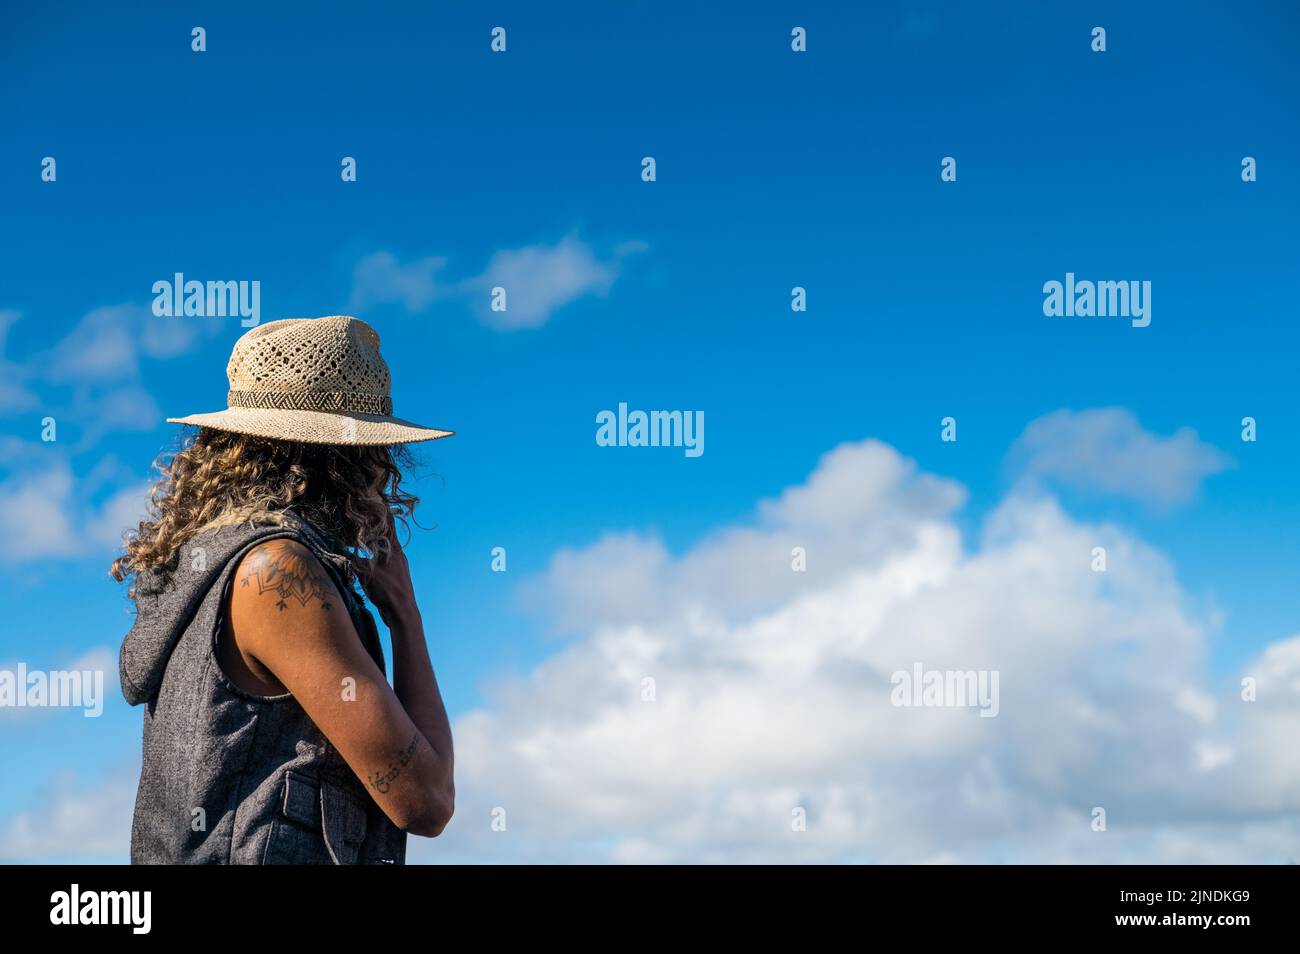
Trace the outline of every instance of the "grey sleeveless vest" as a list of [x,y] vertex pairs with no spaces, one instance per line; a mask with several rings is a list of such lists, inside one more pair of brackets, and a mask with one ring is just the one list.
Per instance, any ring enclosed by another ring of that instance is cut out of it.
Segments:
[[131,705],[145,704],[141,776],[134,809],[130,851],[131,863],[288,864],[405,864],[406,836],[379,808],[358,778],[291,694],[261,697],[237,688],[220,669],[215,648],[223,623],[224,603],[238,558],[255,544],[276,537],[292,537],[310,548],[336,582],[365,647],[383,673],[386,667],[374,620],[354,588],[354,575],[346,558],[320,531],[288,512],[282,525],[234,526],[198,533],[180,548],[178,566],[167,582],[157,573],[141,573],[136,582],[136,621],[120,647],[120,677],[123,694]]

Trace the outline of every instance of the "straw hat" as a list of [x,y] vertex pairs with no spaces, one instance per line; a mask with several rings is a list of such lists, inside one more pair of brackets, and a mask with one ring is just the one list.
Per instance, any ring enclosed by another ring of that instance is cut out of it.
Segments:
[[351,316],[328,316],[319,318],[278,320],[254,327],[237,340],[226,370],[230,387],[225,410],[166,419],[172,423],[194,425],[262,437],[316,444],[387,445],[427,441],[449,436],[452,431],[427,428],[392,416],[389,368],[379,352],[379,336],[368,324]]

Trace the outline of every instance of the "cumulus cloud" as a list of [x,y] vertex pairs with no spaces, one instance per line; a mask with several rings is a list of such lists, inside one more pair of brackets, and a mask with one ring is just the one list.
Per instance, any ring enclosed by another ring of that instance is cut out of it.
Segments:
[[[482,272],[454,282],[439,283],[437,276],[447,264],[445,257],[428,257],[404,263],[389,251],[378,251],[360,260],[353,273],[352,306],[359,308],[375,304],[400,304],[410,313],[422,311],[441,298],[464,297],[482,322],[500,331],[542,327],[563,307],[587,295],[606,295],[618,277],[625,258],[646,251],[646,243],[636,240],[620,243],[603,256],[590,245],[571,234],[554,243],[541,243],[495,252]],[[505,311],[492,310],[492,291],[498,287],[505,290]]]
[[1167,508],[1193,500],[1203,480],[1226,469],[1232,463],[1228,456],[1200,440],[1191,428],[1182,428],[1165,438],[1144,429],[1131,411],[1123,408],[1101,408],[1076,411],[1062,409],[1033,421],[1014,445],[1008,459],[1013,470],[1029,481],[1048,481],[1093,493],[1129,497],[1151,507]]
[[[827,454],[809,481],[759,505],[754,526],[722,528],[677,560],[671,557],[659,541],[632,534],[609,534],[588,548],[559,550],[544,577],[525,583],[520,595],[524,605],[546,611],[561,628],[574,630],[681,616],[684,608],[730,620],[777,606],[807,589],[808,580],[831,583],[856,567],[876,565],[897,548],[914,542],[920,535],[946,532],[945,518],[965,501],[965,490],[958,483],[918,472],[915,464],[878,441],[844,445]],[[806,553],[807,572],[791,571],[796,546]],[[887,486],[897,493],[881,493]]]
[[[1205,658],[1215,622],[1197,615],[1167,558],[1120,526],[1079,522],[1050,497],[1013,490],[966,541],[956,525],[966,493],[958,483],[922,471],[887,445],[867,440],[831,450],[804,481],[757,505],[745,525],[718,528],[679,554],[652,537],[625,531],[555,555],[548,570],[526,587],[531,603],[571,639],[533,670],[491,687],[486,705],[457,720],[458,810],[452,825],[437,841],[411,840],[410,860],[533,861],[1274,862],[1300,859],[1300,759],[1292,743],[1300,729],[1300,634],[1275,642],[1241,670],[1253,694],[1246,702],[1237,681],[1211,680]],[[124,851],[134,778],[87,787],[63,786],[35,808],[0,823],[5,858],[40,858]],[[998,715],[982,719],[974,708],[900,708],[891,703],[892,675],[918,663],[931,670],[991,670],[1001,675]],[[1094,546],[1108,548],[1108,572],[1090,569]],[[790,551],[798,545],[807,553],[807,571],[792,572]],[[1096,808],[1105,809],[1107,830],[1091,829]],[[792,830],[797,812],[806,814],[806,831]]]
[[[1284,861],[1300,853],[1300,757],[1286,741],[1300,726],[1300,639],[1276,644],[1256,663],[1261,697],[1251,704],[1209,682],[1204,658],[1213,623],[1197,617],[1165,556],[1120,527],[1078,523],[1050,496],[1011,492],[967,547],[954,520],[965,494],[957,483],[925,473],[885,444],[868,441],[839,447],[824,457],[806,481],[757,506],[750,525],[718,529],[678,556],[653,537],[624,532],[560,554],[524,592],[572,639],[532,671],[494,686],[486,705],[457,721],[458,818],[437,843],[415,845],[416,857],[480,860],[751,861]],[[999,714],[984,719],[972,708],[904,708],[891,704],[892,676],[919,663],[928,670],[997,671],[1001,680]],[[1091,571],[1094,546],[1108,548],[1108,571]],[[806,548],[807,572],[791,571],[791,548]],[[1106,810],[1107,831],[1092,831],[1093,809]],[[806,831],[792,830],[798,813],[806,813]],[[504,811],[505,832],[489,824]]]

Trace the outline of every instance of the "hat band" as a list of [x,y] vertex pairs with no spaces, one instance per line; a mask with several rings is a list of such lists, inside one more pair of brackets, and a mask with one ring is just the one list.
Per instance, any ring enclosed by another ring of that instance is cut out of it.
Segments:
[[230,407],[288,410],[305,410],[335,413],[349,413],[383,415],[388,416],[392,414],[392,397],[364,392],[331,391],[325,392],[291,392],[230,390],[227,396],[227,402]]

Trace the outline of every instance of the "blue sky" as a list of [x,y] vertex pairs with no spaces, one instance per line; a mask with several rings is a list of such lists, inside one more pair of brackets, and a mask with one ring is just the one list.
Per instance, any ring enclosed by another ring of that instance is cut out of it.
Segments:
[[[526,682],[602,627],[538,607],[557,554],[593,548],[606,534],[639,533],[679,557],[724,528],[756,526],[756,505],[804,482],[833,447],[874,438],[968,492],[948,518],[974,554],[987,519],[1030,484],[1016,443],[1032,422],[1061,410],[1094,413],[1052,419],[1067,460],[1023,492],[1051,495],[1076,522],[1115,525],[1168,560],[1181,598],[1203,621],[1204,689],[1230,693],[1242,668],[1296,631],[1294,323],[1300,150],[1296,11],[1286,4],[1001,4],[985,10],[919,2],[855,6],[605,4],[351,7],[327,15],[311,4],[142,5],[131,10],[13,3],[1,14],[0,217],[11,240],[0,263],[0,502],[7,539],[0,661],[53,669],[106,649],[112,698],[102,719],[59,710],[0,719],[5,759],[23,770],[0,772],[0,858],[83,857],[57,838],[22,840],[46,805],[104,790],[138,758],[140,714],[116,696],[115,650],[129,623],[124,593],[104,572],[151,458],[175,440],[163,418],[223,407],[225,358],[243,329],[235,318],[165,319],[148,314],[152,283],[172,277],[260,281],[262,319],[352,313],[376,326],[393,373],[396,414],[458,433],[416,451],[427,523],[409,550],[435,665],[453,719],[497,711],[491,687],[514,674]],[[594,415],[620,403],[704,411],[706,453],[596,446]],[[1081,278],[1150,280],[1152,323],[1044,317],[1041,286],[1072,271]],[[507,277],[535,327],[501,328],[488,319],[486,288]],[[110,826],[90,856],[122,861]],[[940,182],[941,157],[957,158],[957,182]],[[507,547],[508,573],[490,572],[494,546]],[[535,857],[569,857],[571,846],[538,844]],[[808,52],[790,51],[794,25],[808,28]],[[957,418],[958,441],[939,441],[941,418]],[[507,28],[507,52],[490,52],[490,29]],[[207,52],[190,51],[191,27],[207,28]],[[357,182],[340,181],[341,157],[357,158]],[[807,313],[789,309],[794,285],[808,289]],[[1258,182],[1241,181],[1241,157],[1257,158]],[[1241,442],[1241,418],[1256,417],[1260,439]],[[641,157],[656,157],[657,182],[641,181]],[[57,418],[58,441],[39,440],[44,416]],[[1187,499],[1162,499],[1168,469]],[[57,159],[57,181],[41,182],[42,157]],[[1107,52],[1089,49],[1096,25],[1107,28]],[[1096,473],[1130,474],[1103,490]]]

